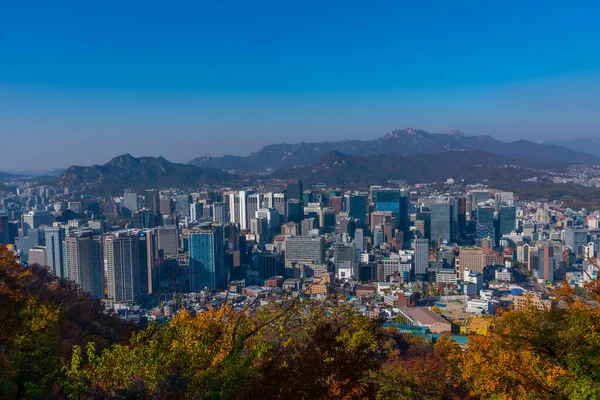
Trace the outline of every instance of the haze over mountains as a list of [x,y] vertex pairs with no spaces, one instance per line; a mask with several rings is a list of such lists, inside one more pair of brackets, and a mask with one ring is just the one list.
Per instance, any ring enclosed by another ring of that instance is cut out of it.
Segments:
[[537,170],[574,163],[585,164],[600,164],[600,157],[553,144],[539,144],[523,140],[508,143],[486,136],[468,136],[456,131],[440,134],[407,128],[391,132],[380,138],[368,141],[350,140],[335,142],[284,144],[269,145],[248,156],[200,157],[187,164],[173,163],[161,157],[144,157],[136,158],[128,154],[117,157],[103,165],[69,167],[54,182],[61,186],[80,185],[93,187],[102,186],[107,188],[182,187],[201,186],[207,184],[225,184],[254,179],[246,175],[250,172],[260,172],[271,171],[270,177],[282,179],[301,179],[309,183],[324,183],[328,184],[384,182],[388,180],[404,180],[412,183],[441,181],[448,178],[463,179],[469,183],[482,182],[485,178],[495,182],[510,180],[517,181],[534,176]]
[[545,144],[550,145],[555,145],[565,147],[571,150],[588,153],[600,157],[600,137],[591,137],[587,138],[577,138],[566,140],[554,140],[542,142]]
[[269,169],[276,170],[286,168],[311,165],[316,162],[329,151],[335,150],[343,154],[368,156],[374,154],[431,154],[460,149],[480,150],[538,164],[549,165],[559,163],[600,163],[600,157],[552,144],[539,144],[524,140],[509,142],[500,141],[489,136],[466,136],[463,132],[451,131],[444,133],[429,133],[425,131],[408,128],[390,132],[384,136],[373,140],[347,140],[336,142],[331,142],[284,144],[276,144],[265,146],[259,151],[246,156],[200,157],[189,162],[197,166],[248,171],[263,171]]

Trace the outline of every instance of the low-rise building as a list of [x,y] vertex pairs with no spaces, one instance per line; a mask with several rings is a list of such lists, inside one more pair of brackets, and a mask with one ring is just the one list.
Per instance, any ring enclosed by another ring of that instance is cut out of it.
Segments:
[[404,319],[407,325],[420,326],[426,327],[433,333],[442,333],[451,332],[451,323],[427,307],[400,307],[399,312]]

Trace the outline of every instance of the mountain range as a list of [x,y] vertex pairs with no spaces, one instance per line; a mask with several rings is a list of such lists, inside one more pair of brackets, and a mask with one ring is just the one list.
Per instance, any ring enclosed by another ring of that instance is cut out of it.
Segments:
[[273,172],[270,177],[282,179],[299,179],[307,183],[322,183],[330,185],[347,184],[361,184],[365,185],[382,184],[389,180],[401,180],[411,183],[423,183],[440,182],[452,177],[455,181],[463,180],[467,183],[478,183],[487,179],[496,182],[500,180],[520,181],[537,175],[536,170],[527,166],[525,162],[499,155],[477,150],[451,150],[435,154],[419,154],[411,155],[383,154],[364,156],[347,155],[334,150],[324,155],[318,162],[308,167],[286,169]]
[[460,132],[452,131],[442,134],[431,133],[408,128],[389,133],[378,139],[368,141],[350,140],[335,142],[284,144],[276,144],[263,147],[260,151],[247,156],[201,157],[187,164],[173,163],[161,157],[134,157],[129,154],[116,157],[104,165],[84,166],[71,166],[53,181],[56,185],[99,187],[116,192],[124,188],[173,187],[196,187],[215,184],[226,185],[244,180],[249,181],[253,179],[247,172],[270,172],[270,177],[278,179],[301,179],[307,183],[344,184],[363,184],[384,183],[389,180],[403,180],[410,183],[423,182],[438,182],[451,178],[469,183],[481,182],[487,179],[490,183],[506,185],[539,175],[540,170],[552,167],[562,167],[571,163],[600,164],[600,157],[566,148],[556,144],[539,144],[523,140],[512,142],[503,142],[487,136],[467,136]]
[[574,150],[552,143],[540,144],[524,140],[505,142],[495,139],[490,136],[468,136],[461,132],[451,131],[444,133],[429,133],[425,131],[407,128],[390,132],[382,137],[372,140],[347,140],[335,142],[328,142],[285,144],[274,144],[265,146],[259,151],[246,156],[234,156],[228,155],[221,157],[204,156],[192,160],[190,164],[202,167],[209,167],[227,170],[252,171],[278,170],[288,168],[310,166],[330,151],[334,150],[344,154],[367,156],[377,154],[433,154],[451,150],[478,150],[544,166],[568,163],[578,163],[591,164],[600,163],[600,155],[593,155],[582,151]]
[[135,158],[128,153],[114,158],[104,165],[84,166],[71,166],[60,175],[55,181],[56,185],[65,186],[77,185],[112,188],[121,188],[125,187],[138,188],[187,186],[185,187],[201,186],[207,184],[222,184],[231,181],[233,176],[221,170],[212,168],[201,168],[188,164],[173,163],[161,157],[145,157]]
[[588,138],[578,138],[566,140],[558,140],[546,141],[542,143],[549,145],[555,145],[564,147],[574,151],[583,152],[591,154],[600,157],[600,137],[592,137]]

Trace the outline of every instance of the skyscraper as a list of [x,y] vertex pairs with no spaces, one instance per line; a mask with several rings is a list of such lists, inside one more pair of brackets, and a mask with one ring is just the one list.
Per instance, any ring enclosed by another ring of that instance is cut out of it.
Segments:
[[484,239],[489,237],[493,243],[496,243],[494,219],[494,207],[487,205],[478,205],[476,213],[476,237],[479,239]]
[[237,192],[231,192],[227,195],[228,201],[229,221],[237,225],[241,225],[240,202],[240,194]]
[[354,234],[354,238],[356,249],[361,253],[366,251],[367,247],[364,232],[365,231],[361,228],[355,230]]
[[286,273],[289,277],[294,275],[292,270],[296,264],[305,265],[312,267],[316,265],[321,265],[325,263],[325,244],[324,237],[320,236],[314,237],[295,236],[293,237],[287,237],[285,243],[285,259]]
[[328,203],[329,207],[335,210],[335,215],[340,214],[343,210],[343,206],[344,198],[340,196],[333,196],[328,199]]
[[216,202],[212,204],[213,210],[213,221],[214,223],[224,225],[227,221],[227,208],[226,204],[220,202]]
[[179,195],[175,197],[175,211],[180,217],[184,218],[189,216],[190,209],[190,205],[192,202],[192,196],[188,195]]
[[123,203],[124,212],[126,216],[127,217],[131,217],[135,211],[138,211],[138,197],[137,193],[128,191],[127,190],[124,194]]
[[287,202],[287,211],[288,221],[293,222],[300,224],[303,218],[303,212],[302,201],[295,199],[288,199]]
[[351,194],[346,196],[346,208],[350,217],[358,219],[361,223],[361,226],[364,227],[367,225],[367,197],[363,195]]
[[466,211],[467,213],[466,204],[466,197],[459,197],[454,199],[453,210],[452,208],[453,216],[453,237],[457,238],[465,231],[466,227]]
[[246,225],[246,229],[250,229],[250,220],[256,216],[256,211],[261,208],[262,200],[262,195],[259,193],[252,193],[247,196],[246,200],[245,215]]
[[508,234],[515,230],[516,224],[516,207],[514,206],[501,205],[499,209],[498,215],[499,235],[499,240],[504,234]]
[[81,289],[88,293],[94,298],[104,298],[104,267],[102,245],[102,241],[100,236],[95,235],[93,231],[88,229],[72,232],[67,235],[65,239],[65,262],[69,279],[80,285]]
[[138,211],[134,212],[133,217],[133,224],[136,229],[150,229],[156,227],[156,223],[157,217],[152,210],[148,209],[143,209]]
[[446,201],[442,202],[434,203],[430,205],[431,215],[431,226],[430,230],[431,240],[439,243],[452,241],[452,207],[450,203]]
[[[201,203],[193,203],[189,205],[190,213],[189,211],[190,220],[192,221],[196,221],[203,217],[203,210],[204,205]],[[206,215],[210,217],[210,214]],[[209,210],[210,212],[210,207]]]
[[429,239],[414,239],[415,261],[415,274],[421,279],[427,274],[427,270],[429,266]]
[[161,198],[160,201],[160,213],[164,215],[171,215],[173,212],[173,203],[171,198]]
[[565,228],[565,245],[569,247],[574,254],[579,257],[583,254],[582,249],[584,245],[588,243],[588,234],[587,230],[583,227],[577,226],[569,226]]
[[158,215],[160,212],[160,204],[159,191],[155,189],[149,189],[145,191],[145,195],[144,202],[145,208],[151,211],[154,215]]
[[227,285],[228,272],[225,268],[224,256],[225,256],[223,237],[223,230],[221,226],[215,226],[205,225],[189,234],[190,250],[190,286],[192,291],[199,291],[206,287],[213,289],[224,289]]
[[410,231],[410,218],[409,214],[410,208],[410,193],[408,189],[402,189],[400,192],[399,205],[398,226],[400,230],[404,235],[405,241],[408,236]]
[[294,182],[289,182],[287,185],[286,192],[286,196],[288,200],[293,199],[301,201],[303,201],[303,185],[301,181],[292,181]]
[[530,268],[534,269],[534,275],[538,280],[552,282],[554,281],[554,249],[552,244],[547,241],[539,241],[537,246],[530,249]]
[[156,292],[159,287],[159,273],[157,263],[157,238],[155,233],[152,229],[138,232],[139,261],[140,269],[140,293],[142,296]]
[[350,269],[351,273],[354,277],[358,277],[358,273],[356,259],[356,248],[355,243],[336,243],[334,246],[334,262],[336,270],[336,276],[338,275],[340,268]]
[[9,222],[8,214],[1,212],[0,213],[0,245],[5,245],[9,244],[9,226],[8,222]]
[[157,227],[158,247],[159,250],[163,250],[165,255],[178,253],[178,244],[179,240],[177,227],[173,226]]
[[104,235],[104,257],[107,269],[106,275],[107,279],[108,294],[108,298],[115,302],[132,302],[138,300],[140,293],[140,278],[139,245],[137,232],[127,231],[110,232]]
[[67,272],[64,266],[63,243],[65,236],[65,230],[61,227],[46,227],[45,232],[46,258],[46,265],[53,271],[55,275],[61,278],[67,278]]

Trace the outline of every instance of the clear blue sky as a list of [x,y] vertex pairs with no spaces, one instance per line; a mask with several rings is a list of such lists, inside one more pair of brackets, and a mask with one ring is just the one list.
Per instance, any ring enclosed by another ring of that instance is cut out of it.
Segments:
[[246,154],[270,143],[379,137],[391,130],[408,126],[438,132],[456,128],[470,134],[490,134],[503,140],[600,136],[600,2],[504,1],[269,1],[46,1],[0,0],[0,170],[103,163],[117,154],[156,155],[183,162],[202,155]]

